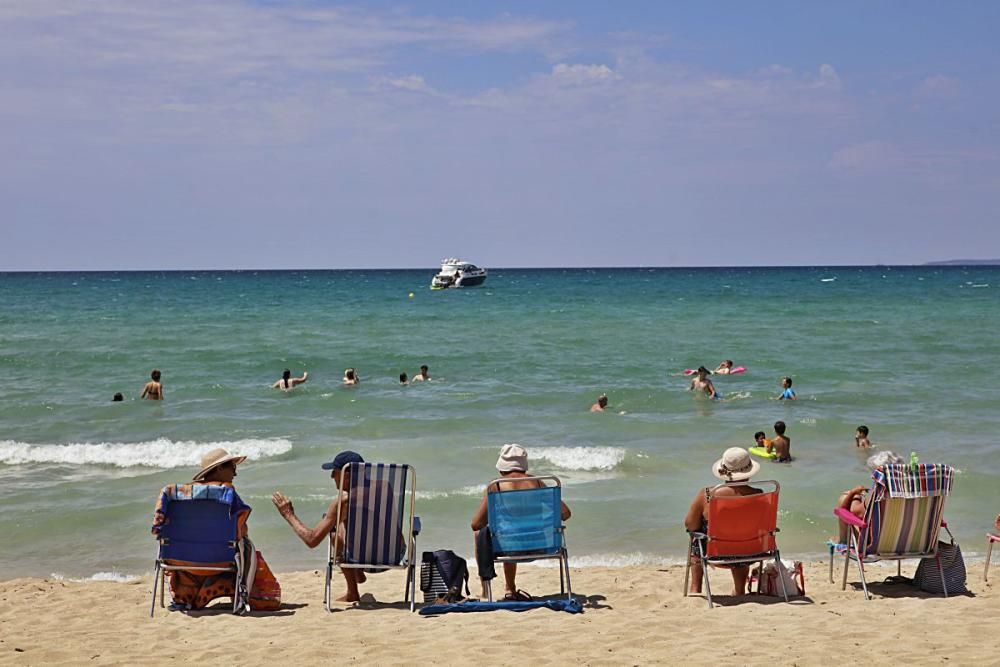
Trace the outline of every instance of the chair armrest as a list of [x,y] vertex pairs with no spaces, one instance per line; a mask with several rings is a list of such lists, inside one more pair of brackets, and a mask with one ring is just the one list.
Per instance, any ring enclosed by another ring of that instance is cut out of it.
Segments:
[[413,516],[413,532],[414,536],[420,535],[421,527],[421,521],[419,516]]
[[707,534],[703,532],[699,531],[694,531],[688,530],[687,532],[691,538],[707,538]]
[[836,508],[833,512],[837,517],[845,523],[858,528],[862,528],[866,527],[866,523],[860,518],[848,510],[843,508]]

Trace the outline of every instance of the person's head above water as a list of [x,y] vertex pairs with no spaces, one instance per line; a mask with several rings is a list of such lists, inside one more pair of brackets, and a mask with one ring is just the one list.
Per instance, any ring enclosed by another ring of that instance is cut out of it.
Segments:
[[782,381],[782,386],[786,388],[788,388],[792,386],[792,379],[789,377],[784,377]]
[[408,378],[407,373],[404,372],[399,375],[399,380],[400,384],[405,384],[408,382]]
[[420,368],[421,373],[425,374],[428,372],[429,368],[427,365],[421,365]]
[[290,369],[284,369],[282,373],[282,379],[287,380],[291,377],[291,373]]
[[352,380],[356,379],[356,372],[354,368],[347,368],[345,371],[345,379]]
[[867,426],[865,425],[861,425],[857,427],[856,431],[862,435],[862,436],[867,437],[869,434],[869,430]]
[[159,382],[161,377],[161,372],[157,369],[153,369],[151,372],[150,376],[153,381]]
[[503,444],[496,466],[497,471],[502,475],[514,472],[526,473],[528,468],[528,456],[526,450],[518,444],[513,443]]
[[725,482],[733,482],[746,481],[753,477],[760,469],[760,464],[753,460],[747,450],[739,447],[731,447],[726,450],[721,458],[712,465],[712,475]]
[[707,376],[710,372],[707,368],[703,366],[699,366],[697,370],[697,374],[701,377]]
[[116,392],[113,396],[113,402],[120,402],[124,400],[123,398],[123,394],[120,392]]
[[776,434],[780,435],[784,435],[786,428],[786,424],[782,421],[776,421],[774,424],[774,430]]
[[764,431],[757,431],[754,435],[754,440],[758,443],[766,438],[766,435]]
[[603,408],[608,405],[608,398],[606,394],[601,394],[597,400],[598,405]]
[[726,368],[730,368],[732,367],[734,362],[731,360],[726,359],[722,364],[720,365]]

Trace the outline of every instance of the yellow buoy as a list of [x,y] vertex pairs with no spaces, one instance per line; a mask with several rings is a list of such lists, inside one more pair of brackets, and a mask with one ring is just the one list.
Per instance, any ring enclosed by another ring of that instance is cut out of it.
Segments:
[[412,292],[409,293],[409,298],[412,299],[414,298],[414,293]]

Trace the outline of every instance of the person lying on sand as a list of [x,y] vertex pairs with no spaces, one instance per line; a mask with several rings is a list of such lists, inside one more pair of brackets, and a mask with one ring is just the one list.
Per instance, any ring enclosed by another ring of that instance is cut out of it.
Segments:
[[[504,444],[496,465],[496,469],[504,480],[497,485],[502,490],[541,488],[544,484],[539,480],[524,480],[528,476],[528,456],[526,450],[518,444]],[[505,591],[504,600],[526,601],[531,600],[531,596],[517,589],[516,580],[517,563],[504,563]],[[474,533],[474,544],[478,546],[480,533],[488,524],[488,493],[496,491],[496,487],[488,487],[484,493],[479,506],[471,521],[471,527]],[[561,503],[561,519],[566,522],[572,514],[566,503]],[[481,596],[486,597],[485,584]]]
[[[721,458],[714,463],[711,469],[713,475],[724,482],[722,486],[702,488],[695,496],[684,520],[685,528],[689,531],[706,532],[709,503],[713,497],[747,496],[761,493],[760,489],[745,485],[730,485],[730,483],[748,481],[760,470],[760,464],[753,460],[745,448],[733,447],[726,450]],[[704,572],[698,552],[698,543],[693,540],[689,556],[691,568],[690,594],[701,594],[704,578]],[[733,595],[741,596],[746,593],[749,565],[736,565],[729,568],[734,582]]]
[[[363,457],[351,451],[342,451],[330,462],[322,464],[322,469],[331,471],[331,477],[337,486],[338,492],[323,516],[313,529],[308,528],[295,514],[292,501],[279,491],[272,493],[272,501],[281,515],[289,524],[295,533],[308,548],[315,548],[328,537],[334,539],[332,532],[336,529],[335,548],[337,554],[342,554],[346,530],[346,524],[349,506],[350,470],[345,468],[352,463],[364,463]],[[343,602],[356,602],[360,600],[358,585],[367,581],[363,570],[345,567],[342,571],[346,581],[347,591],[336,601]],[[338,506],[340,511],[340,524],[336,526],[338,514]]]
[[302,383],[306,382],[308,378],[308,372],[304,372],[302,376],[297,378],[292,378],[290,369],[285,369],[282,374],[282,378],[276,381],[272,386],[272,388],[280,389],[287,391]]

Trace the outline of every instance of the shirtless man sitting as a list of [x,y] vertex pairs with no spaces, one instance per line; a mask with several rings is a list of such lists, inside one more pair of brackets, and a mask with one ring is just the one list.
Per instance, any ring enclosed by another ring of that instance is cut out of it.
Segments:
[[303,372],[303,376],[296,378],[292,378],[290,369],[285,369],[282,374],[282,378],[276,381],[272,386],[272,388],[280,389],[287,391],[302,383],[306,382],[308,378],[308,372]]
[[[352,451],[342,451],[330,462],[322,464],[323,470],[331,470],[331,476],[338,489],[336,496],[329,506],[326,512],[314,528],[307,527],[295,514],[292,501],[279,491],[272,493],[272,500],[281,515],[307,547],[314,548],[320,544],[336,530],[335,550],[338,554],[342,554],[349,504],[350,472],[345,469],[350,463],[364,463],[363,457]],[[360,600],[358,585],[366,581],[366,577],[362,569],[342,568],[342,572],[345,578],[347,587],[347,592],[336,600],[339,602],[356,602]],[[338,507],[340,512],[340,525],[336,525],[338,514]]]
[[150,375],[151,381],[146,383],[141,394],[140,398],[150,400],[163,400],[164,397],[162,385],[160,381],[161,377],[161,372],[157,369],[153,369]]

